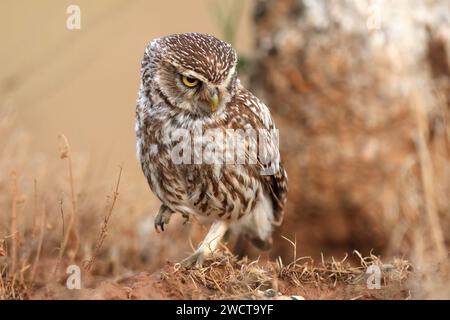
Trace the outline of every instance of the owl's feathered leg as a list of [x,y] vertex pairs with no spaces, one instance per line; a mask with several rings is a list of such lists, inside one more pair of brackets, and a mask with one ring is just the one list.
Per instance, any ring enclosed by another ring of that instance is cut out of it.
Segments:
[[202,242],[193,254],[181,262],[182,266],[188,267],[193,265],[197,267],[201,267],[206,257],[212,255],[217,248],[218,245],[228,229],[228,224],[223,221],[215,221],[212,225],[206,236]]
[[160,207],[158,212],[154,220],[154,225],[157,232],[159,232],[158,228],[159,226],[162,231],[164,231],[164,225],[169,223],[170,219],[171,216],[174,212],[165,205],[163,203]]

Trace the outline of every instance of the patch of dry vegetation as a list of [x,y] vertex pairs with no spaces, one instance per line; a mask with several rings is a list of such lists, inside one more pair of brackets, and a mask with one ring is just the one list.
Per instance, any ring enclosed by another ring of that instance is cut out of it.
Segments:
[[[327,262],[323,261],[316,263],[311,257],[303,257],[285,266],[280,259],[275,262],[256,260],[252,261],[247,258],[239,259],[225,248],[213,259],[208,260],[204,267],[193,269],[185,269],[178,264],[168,263],[162,270],[151,275],[143,274],[119,281],[120,286],[103,288],[102,296],[117,297],[126,296],[131,299],[161,298],[166,299],[278,299],[287,300],[310,299],[409,299],[412,295],[407,285],[407,280],[412,274],[412,268],[408,261],[398,259],[390,263],[384,263],[377,257],[373,256],[362,258],[356,251],[355,254],[360,260],[359,266],[349,262],[345,258],[340,261],[332,260]],[[366,270],[370,265],[379,266],[381,271],[381,290],[368,290],[367,285],[367,277]]]
[[16,126],[13,112],[0,108],[0,299],[23,299],[32,298],[35,291],[51,293],[52,289],[64,285],[66,277],[66,267],[72,263],[81,267],[83,275],[83,286],[94,286],[102,279],[108,278],[112,280],[119,276],[130,275],[141,270],[154,270],[162,265],[166,259],[177,256],[189,249],[185,240],[189,235],[189,228],[181,228],[181,223],[174,223],[170,231],[179,234],[179,238],[163,237],[153,237],[152,213],[156,211],[155,206],[139,206],[139,198],[149,198],[149,190],[140,190],[130,183],[121,182],[126,172],[120,166],[111,178],[104,172],[95,172],[90,166],[88,157],[71,150],[68,139],[61,134],[58,160],[58,141],[55,136],[55,155],[33,154],[29,152],[31,136]]

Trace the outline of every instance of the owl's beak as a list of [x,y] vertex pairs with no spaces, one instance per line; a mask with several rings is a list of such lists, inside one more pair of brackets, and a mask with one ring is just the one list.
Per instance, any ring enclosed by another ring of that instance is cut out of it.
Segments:
[[211,95],[209,100],[211,111],[214,112],[216,111],[220,101],[219,102],[219,98],[217,92],[215,92],[215,93]]

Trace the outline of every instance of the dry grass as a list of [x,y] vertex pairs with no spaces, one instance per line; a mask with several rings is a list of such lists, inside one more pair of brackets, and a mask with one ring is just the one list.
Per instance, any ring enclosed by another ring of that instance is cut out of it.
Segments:
[[109,221],[112,215],[117,199],[119,195],[119,188],[122,172],[122,167],[120,167],[115,189],[111,197],[108,197],[108,200],[112,199],[110,205],[107,201],[106,209],[106,213],[101,227],[101,231],[98,239],[95,246],[94,252],[90,260],[86,262],[85,267],[86,271],[90,272],[95,261],[106,238],[107,234],[107,230]]
[[[412,267],[408,261],[398,259],[390,263],[383,263],[377,256],[363,257],[357,252],[354,254],[360,258],[359,266],[346,261],[346,257],[340,261],[333,259],[327,262],[323,261],[317,264],[311,257],[301,257],[285,266],[280,259],[275,262],[250,261],[246,258],[239,259],[227,250],[223,250],[222,254],[211,260],[203,268],[191,269],[183,269],[179,264],[169,265],[161,272],[161,280],[167,298],[202,299],[288,299],[294,295],[308,299],[319,298],[350,299],[369,298],[393,298],[402,299],[409,298],[410,294],[405,285],[406,281],[412,272]],[[367,277],[366,270],[371,265],[380,266],[383,289],[374,295],[374,291],[368,290],[366,286]]]
[[[34,292],[51,293],[54,287],[64,285],[66,276],[66,267],[71,264],[79,265],[83,271],[83,286],[96,286],[102,279],[133,274],[142,270],[154,270],[163,264],[165,259],[179,256],[189,249],[184,237],[173,240],[170,236],[154,238],[154,232],[150,222],[157,207],[137,206],[137,199],[149,197],[148,190],[139,190],[129,182],[124,186],[120,185],[126,171],[120,167],[117,178],[99,177],[90,172],[88,158],[71,150],[68,139],[63,135],[54,140],[55,148],[60,144],[60,159],[29,152],[30,135],[16,127],[13,113],[0,108],[0,295],[0,299],[25,299],[33,297]],[[170,231],[187,236],[190,228],[182,228],[176,220]],[[169,244],[175,244],[174,250]],[[163,250],[167,255],[160,255]]]
[[68,170],[70,185],[70,199],[71,201],[69,222],[67,228],[67,230],[63,230],[64,237],[62,244],[60,248],[58,259],[61,260],[64,254],[70,238],[71,236],[74,237],[74,247],[72,251],[69,255],[72,260],[76,254],[78,250],[79,244],[79,236],[77,230],[74,230],[77,226],[76,227],[77,199],[75,192],[74,180],[73,173],[73,167],[71,155],[71,149],[68,141],[66,137],[62,134],[58,137],[60,141],[60,155],[61,159],[67,159]]

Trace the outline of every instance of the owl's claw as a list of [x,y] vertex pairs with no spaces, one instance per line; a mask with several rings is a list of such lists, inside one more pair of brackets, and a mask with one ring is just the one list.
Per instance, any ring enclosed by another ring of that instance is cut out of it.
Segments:
[[197,251],[193,253],[193,254],[181,261],[181,265],[186,268],[193,267],[197,268],[201,268],[205,259],[206,255],[205,252],[201,251]]
[[164,225],[169,223],[170,219],[170,218],[173,213],[169,208],[164,205],[161,205],[161,206],[158,213],[155,218],[154,223],[155,230],[159,233],[160,232],[158,228],[158,227],[162,230],[160,231],[164,231]]
[[201,267],[205,259],[213,255],[219,243],[228,229],[227,223],[219,220],[213,223],[205,238],[200,245],[195,251],[192,255],[181,261],[181,265],[185,267],[190,267],[192,266],[197,267]]
[[160,230],[159,231],[158,226],[161,230],[162,231],[164,231],[164,224],[158,223],[155,222],[154,226],[157,233],[160,233]]

